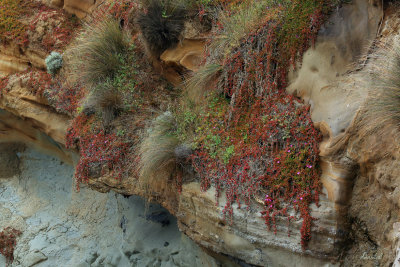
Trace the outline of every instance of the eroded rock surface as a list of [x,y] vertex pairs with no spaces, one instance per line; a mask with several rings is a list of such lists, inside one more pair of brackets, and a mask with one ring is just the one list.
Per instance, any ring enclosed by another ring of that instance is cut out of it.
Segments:
[[[395,261],[399,245],[398,201],[399,153],[398,141],[387,135],[383,147],[374,147],[370,144],[381,144],[380,140],[368,140],[353,147],[351,139],[357,131],[342,133],[349,127],[366,95],[366,91],[358,81],[366,77],[362,71],[368,68],[368,61],[361,56],[370,49],[377,32],[382,15],[379,3],[365,0],[356,0],[337,11],[321,31],[315,46],[305,54],[301,66],[291,76],[290,92],[295,92],[312,105],[312,119],[318,124],[325,138],[321,145],[323,193],[320,198],[320,207],[312,206],[312,216],[318,218],[312,229],[313,235],[307,251],[302,251],[300,243],[300,222],[290,222],[291,236],[288,236],[287,220],[277,220],[277,234],[267,230],[255,204],[248,210],[234,208],[234,222],[231,226],[223,220],[222,211],[225,201],[222,196],[217,206],[212,189],[204,193],[197,182],[188,183],[183,186],[182,194],[178,194],[174,184],[165,177],[160,177],[154,181],[138,181],[132,177],[121,182],[107,175],[89,181],[90,188],[109,193],[102,195],[84,188],[79,195],[71,191],[72,168],[59,176],[64,178],[54,185],[43,169],[44,177],[35,182],[22,179],[28,189],[20,188],[16,179],[5,182],[2,208],[3,220],[21,227],[24,232],[16,251],[17,256],[16,263],[35,264],[42,267],[57,260],[74,263],[111,264],[129,263],[148,264],[142,259],[156,255],[161,262],[175,263],[176,253],[169,250],[165,254],[159,246],[153,253],[136,244],[125,251],[123,246],[116,248],[107,240],[108,236],[119,236],[123,245],[130,238],[146,238],[132,229],[123,231],[123,226],[137,211],[131,209],[132,201],[110,192],[110,190],[127,195],[139,195],[160,203],[177,217],[179,228],[198,244],[215,252],[231,255],[249,263],[264,266],[314,266],[335,265],[349,237],[355,240],[345,261],[348,266],[374,264],[388,265]],[[73,157],[63,148],[69,118],[58,114],[47,106],[46,100],[33,96],[20,82],[10,83],[10,93],[0,100],[0,107],[5,110],[0,112],[0,138],[4,141],[22,141],[28,144],[33,144],[71,163]],[[161,58],[166,64],[176,66],[184,71],[196,70],[204,44],[198,40],[191,42],[186,40],[174,49],[166,51]],[[24,58],[7,52],[0,59],[0,70],[5,73],[23,70],[26,66]],[[79,16],[86,16],[95,1],[66,1],[51,1],[58,6],[68,7]],[[61,215],[60,220],[38,219],[44,207],[61,205],[64,214],[53,214],[51,219]],[[76,240],[84,239],[83,245],[90,248],[93,254],[87,255],[66,240],[66,235]],[[397,32],[388,18],[383,23],[383,34],[392,35]],[[18,215],[16,207],[23,208],[19,201],[29,202],[33,211],[27,207],[23,216]],[[61,254],[57,254],[54,247],[58,239],[64,244]],[[171,76],[179,85],[181,72],[172,72]],[[39,60],[30,57],[29,62],[39,67],[44,57]],[[54,191],[61,194],[61,202],[46,191]],[[28,152],[24,157],[42,158],[33,152]],[[6,206],[6,198],[11,199],[16,206]],[[51,158],[51,168],[58,166],[59,162]],[[213,261],[205,256],[204,260],[197,263],[202,264]],[[385,155],[373,152],[378,150],[386,151]],[[98,233],[97,240],[88,238]],[[155,232],[161,235],[162,226]],[[104,235],[99,229],[107,229]],[[112,255],[108,251],[119,251]],[[26,192],[32,193],[32,200]],[[177,246],[185,246],[183,241]],[[69,225],[71,219],[75,225]],[[114,218],[107,221],[108,216]]]
[[347,128],[366,94],[366,88],[357,88],[357,95],[354,95],[353,87],[357,85],[357,77],[353,74],[350,79],[345,74],[359,67],[358,63],[368,51],[377,34],[378,29],[382,16],[382,7],[372,1],[356,0],[350,4],[346,4],[331,16],[319,32],[315,47],[309,49],[304,55],[300,68],[290,74],[290,84],[287,90],[299,96],[312,106],[312,118],[314,122],[325,121],[332,130],[332,134],[336,135]]
[[167,50],[161,55],[160,59],[167,64],[176,64],[177,66],[181,66],[188,70],[193,71],[198,70],[202,60],[204,56],[205,44],[205,40],[190,39],[186,39],[179,43],[178,43],[176,47]]

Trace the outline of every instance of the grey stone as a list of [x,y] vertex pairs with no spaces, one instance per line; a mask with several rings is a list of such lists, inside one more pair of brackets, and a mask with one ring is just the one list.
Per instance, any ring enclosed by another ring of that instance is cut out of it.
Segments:
[[36,251],[38,252],[34,252],[30,253],[25,257],[23,262],[25,267],[26,266],[29,267],[41,262],[47,260],[47,258],[42,252]]

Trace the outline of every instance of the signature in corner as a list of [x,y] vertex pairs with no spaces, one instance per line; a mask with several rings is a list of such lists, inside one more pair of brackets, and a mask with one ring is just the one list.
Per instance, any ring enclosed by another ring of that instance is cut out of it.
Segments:
[[365,260],[378,260],[382,259],[383,255],[381,252],[377,254],[374,253],[373,255],[368,255],[367,251],[366,253],[365,251],[360,258],[360,259]]

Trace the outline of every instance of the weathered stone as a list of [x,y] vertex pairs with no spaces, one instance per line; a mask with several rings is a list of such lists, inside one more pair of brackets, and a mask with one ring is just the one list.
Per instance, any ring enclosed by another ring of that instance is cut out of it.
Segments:
[[24,266],[30,267],[35,265],[48,259],[47,258],[47,257],[42,253],[38,251],[37,252],[33,252],[29,254],[25,257],[24,264]]
[[16,147],[12,144],[10,144],[0,143],[0,178],[6,178],[11,177],[19,173],[19,159],[16,153],[17,151]]
[[91,13],[91,8],[95,5],[96,1],[97,0],[64,0],[64,6],[63,8],[67,11],[74,14],[81,19],[86,18],[87,14]]
[[198,70],[199,66],[201,65],[204,54],[205,48],[205,41],[197,39],[195,40],[185,39],[175,47],[167,50],[159,58],[168,65],[178,65],[183,67],[189,70],[194,71]]

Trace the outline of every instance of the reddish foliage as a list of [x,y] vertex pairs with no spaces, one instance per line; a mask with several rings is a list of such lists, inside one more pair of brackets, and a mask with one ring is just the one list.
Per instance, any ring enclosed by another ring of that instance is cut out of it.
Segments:
[[[89,178],[98,175],[103,175],[110,171],[114,174],[116,179],[121,178],[123,167],[124,169],[124,159],[128,148],[128,144],[119,139],[114,133],[106,133],[101,125],[96,124],[93,117],[89,117],[84,114],[79,114],[74,120],[72,125],[69,129],[67,135],[67,148],[79,148],[80,154],[80,159],[76,169],[75,177],[77,182],[76,184],[78,191],[80,183],[87,183]],[[100,173],[93,174],[93,170],[97,168],[101,169]]]
[[13,228],[9,227],[7,227],[0,232],[0,253],[6,258],[7,262],[7,263],[11,263],[14,259],[14,255],[13,254],[16,243],[16,238],[22,234],[21,232]]
[[[70,15],[62,9],[53,9],[41,3],[33,1],[24,1],[20,0],[16,1],[4,0],[0,1],[0,5],[4,5],[0,11],[0,20],[4,20],[0,25],[0,35],[6,40],[12,41],[17,44],[25,47],[29,44],[31,36],[36,30],[38,23],[42,24],[52,18],[53,22],[47,24],[41,43],[48,52],[55,50],[61,50],[68,44],[72,37],[72,33],[79,27],[78,20],[72,19],[72,15]],[[21,21],[27,17],[31,18],[31,14],[36,14],[29,23],[29,25]]]
[[[77,19],[63,10],[50,8],[42,4],[38,10],[37,15],[33,19],[29,27],[30,32],[35,32],[39,24],[48,23],[47,27],[41,41],[42,46],[49,52],[57,50],[61,50],[69,43],[73,36],[74,31],[78,29],[80,25]],[[51,20],[54,22],[49,23],[47,22]]]
[[12,41],[19,45],[25,46],[29,43],[27,36],[27,27],[26,23],[22,22],[25,17],[30,15],[33,9],[38,8],[39,4],[35,1],[13,0],[0,0],[0,42],[8,41]]
[[109,3],[111,2],[104,3],[99,10],[96,10],[92,16],[93,16],[95,20],[102,20],[105,16],[110,15],[116,19],[125,21],[124,22],[124,26],[127,27],[134,17],[132,13],[136,11],[139,7],[139,5],[137,2],[129,0],[124,0],[116,2]]
[[132,1],[126,0],[125,0],[117,3],[118,2],[111,3],[108,8],[108,12],[113,16],[116,18],[123,19],[127,22],[129,21],[131,13],[138,8],[138,3]]
[[[28,69],[28,70],[12,75],[20,78],[24,85],[33,95],[41,97],[46,97],[52,107],[53,107],[60,113],[71,115],[76,112],[80,101],[84,96],[84,89],[78,85],[71,85],[67,83],[61,83],[62,77],[53,77],[48,73],[44,71],[32,69]],[[10,79],[10,75],[0,79],[0,98],[5,93],[7,93],[6,88]]]
[[166,89],[165,82],[159,75],[155,75],[150,64],[146,60],[143,48],[135,37],[134,40],[135,46],[127,56],[125,63],[121,65],[121,75],[114,80],[114,85],[121,95],[123,102],[121,108],[112,120],[111,124],[106,126],[101,122],[99,108],[92,111],[98,114],[92,115],[85,115],[86,110],[84,110],[73,119],[72,124],[67,133],[67,146],[71,148],[78,148],[80,153],[80,159],[77,166],[75,175],[78,188],[80,183],[87,183],[89,178],[102,175],[110,172],[115,178],[121,179],[128,176],[133,177],[137,177],[137,166],[138,158],[136,149],[146,123],[153,115],[154,108],[160,106],[161,102],[168,102],[170,92]]
[[42,96],[44,91],[53,84],[51,77],[47,72],[38,70],[28,69],[28,70],[7,76],[1,79],[0,80],[0,96],[5,93],[9,93],[5,89],[9,83],[11,77],[18,77],[31,92],[33,94],[38,96]]
[[[198,132],[202,134],[199,143],[199,148],[192,158],[194,168],[200,176],[203,191],[213,185],[216,189],[218,199],[221,190],[225,190],[227,202],[223,212],[232,222],[234,202],[240,207],[243,202],[249,207],[253,198],[262,198],[265,206],[262,215],[269,229],[273,228],[276,233],[276,216],[287,217],[289,221],[296,218],[288,215],[288,207],[298,211],[303,222],[301,230],[301,243],[304,250],[311,237],[311,228],[313,219],[310,215],[309,205],[314,201],[318,206],[318,196],[320,191],[318,145],[321,139],[320,133],[314,128],[309,112],[309,107],[301,104],[300,101],[285,92],[288,69],[307,49],[313,41],[327,11],[331,6],[330,1],[304,1],[296,0],[279,7],[278,16],[267,17],[263,25],[247,36],[223,63],[223,70],[218,82],[211,84],[213,91],[223,91],[226,98],[216,100],[206,109],[204,121]],[[231,100],[229,106],[226,99]]]
[[[54,82],[52,79],[51,75],[44,71],[32,70],[28,70],[26,73],[29,77],[27,81],[27,88],[29,88],[33,94],[37,95],[42,96],[45,90],[51,86]],[[22,73],[18,75],[25,75]]]
[[77,84],[72,85],[67,83],[62,84],[57,78],[50,87],[46,87],[46,91],[44,93],[47,98],[52,106],[59,112],[64,114],[73,115],[77,110],[79,106],[81,100],[85,96],[85,92],[83,88]]

